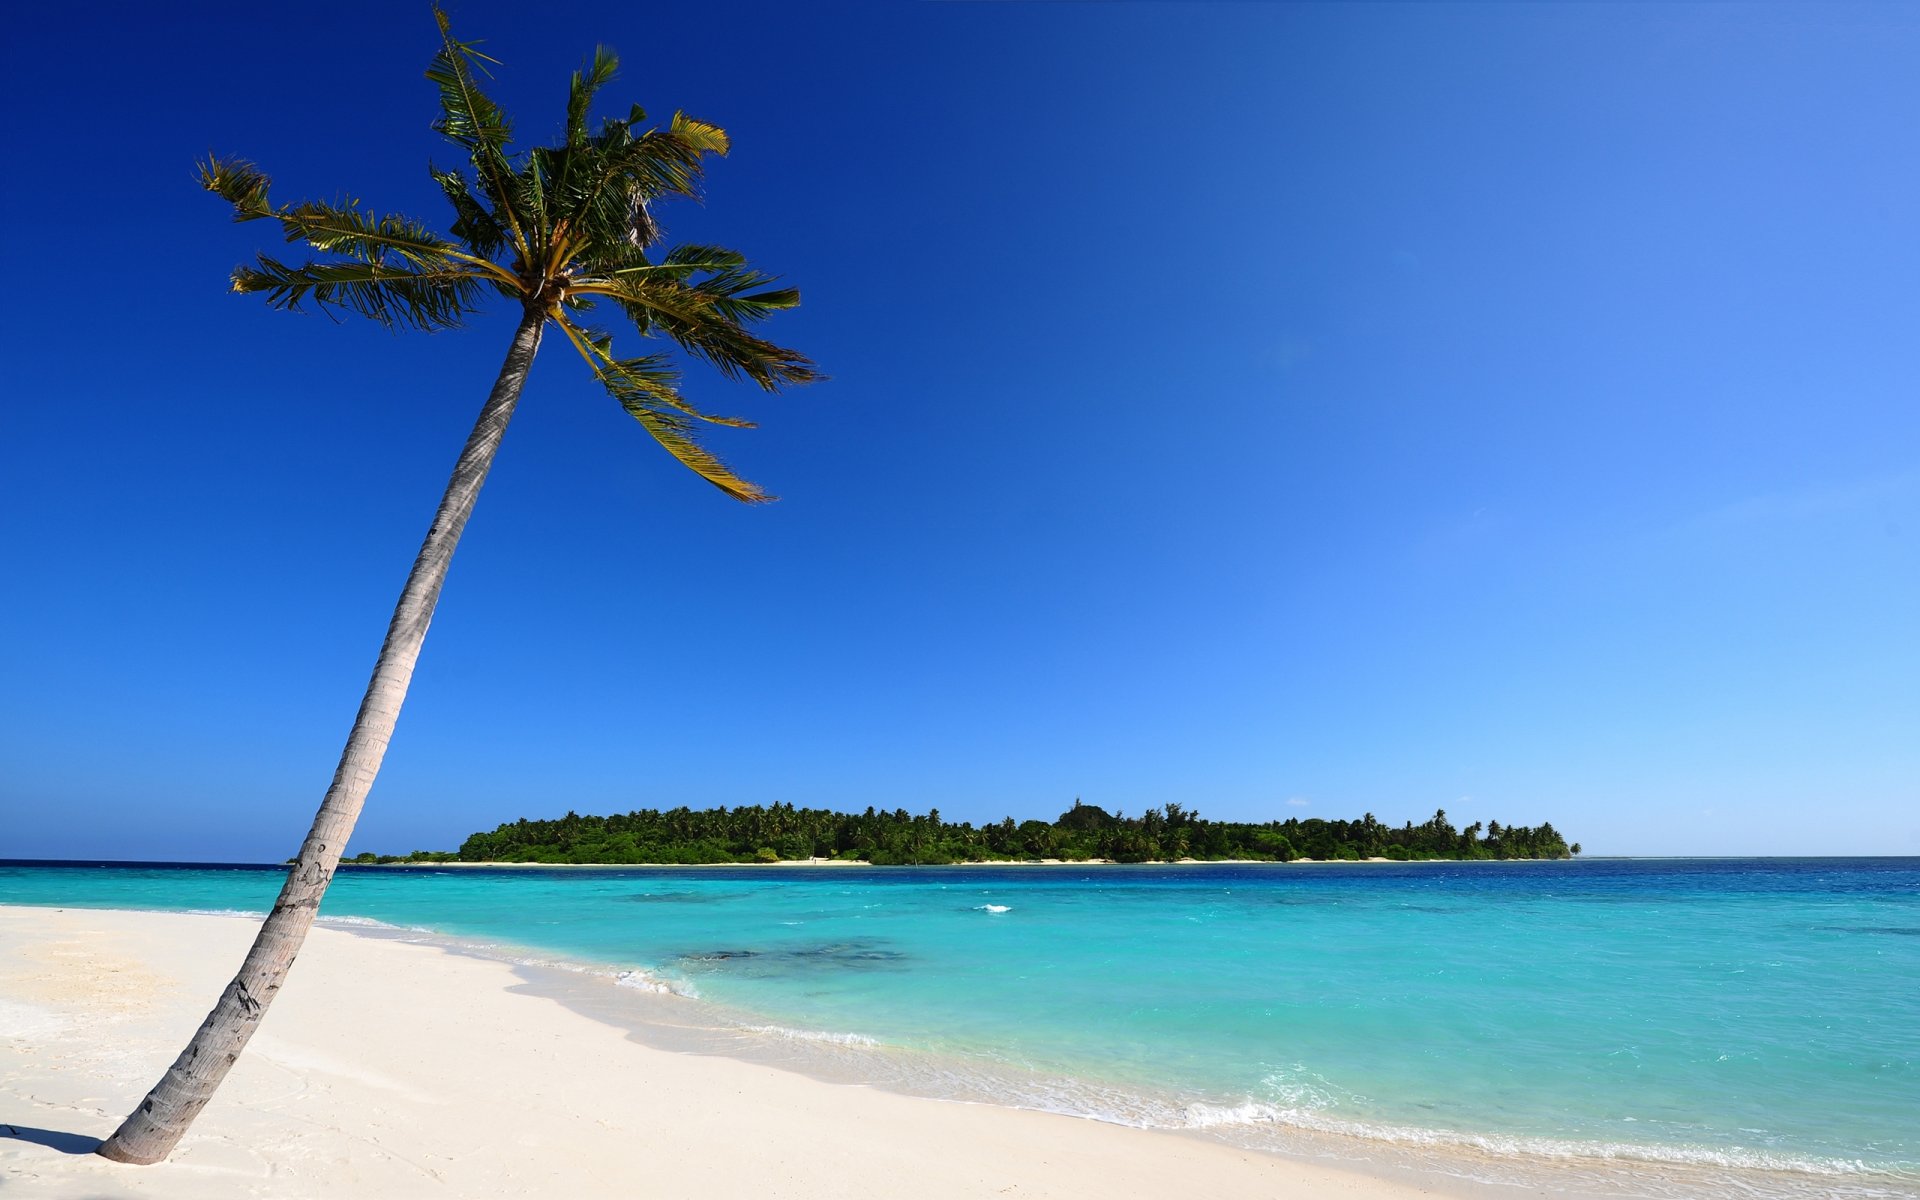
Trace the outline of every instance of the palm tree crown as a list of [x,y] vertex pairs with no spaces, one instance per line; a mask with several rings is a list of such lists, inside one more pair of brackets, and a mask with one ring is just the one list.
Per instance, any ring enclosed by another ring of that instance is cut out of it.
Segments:
[[590,132],[587,115],[596,92],[615,76],[619,60],[603,46],[570,82],[564,144],[511,153],[511,122],[477,82],[492,59],[453,37],[446,13],[434,9],[443,44],[425,74],[438,87],[441,115],[433,127],[465,153],[472,174],[429,168],[454,210],[450,239],[401,214],[380,215],[353,202],[273,205],[268,177],[249,161],[214,158],[201,166],[203,185],[234,205],[236,221],[276,220],[290,243],[302,242],[325,256],[293,266],[266,255],[232,273],[234,291],[262,294],[274,308],[345,308],[388,325],[430,329],[458,327],[492,289],[559,326],[612,396],[674,457],[727,494],[750,503],[772,498],[723,464],[697,438],[697,422],[751,428],[751,422],[704,412],[684,398],[673,356],[664,352],[617,358],[611,335],[580,320],[603,300],[614,303],[642,336],[663,336],[731,378],[745,378],[770,391],[821,378],[807,357],[759,337],[748,328],[774,311],[797,306],[799,293],[754,269],[735,250],[684,244],[664,250],[651,207],[663,196],[697,197],[707,154],[726,154],[730,144],[724,130],[676,112],[665,128],[649,127],[640,106]]

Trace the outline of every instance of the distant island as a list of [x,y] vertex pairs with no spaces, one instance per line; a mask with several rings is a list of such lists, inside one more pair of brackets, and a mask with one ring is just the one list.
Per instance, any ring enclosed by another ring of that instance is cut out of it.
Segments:
[[1456,829],[1441,809],[1428,821],[1396,828],[1378,822],[1370,812],[1356,821],[1292,818],[1261,823],[1210,821],[1174,802],[1127,818],[1077,800],[1053,822],[1004,820],[980,826],[943,820],[936,808],[922,815],[868,808],[858,815],[782,804],[706,809],[641,810],[610,816],[584,816],[571,811],[558,820],[520,820],[469,836],[457,852],[419,851],[403,856],[362,853],[345,861],[360,865],[436,862],[476,862],[631,865],[694,865],[821,860],[910,865],[1061,860],[1136,863],[1194,860],[1295,861],[1561,859],[1581,853],[1548,823],[1530,827],[1490,821]]

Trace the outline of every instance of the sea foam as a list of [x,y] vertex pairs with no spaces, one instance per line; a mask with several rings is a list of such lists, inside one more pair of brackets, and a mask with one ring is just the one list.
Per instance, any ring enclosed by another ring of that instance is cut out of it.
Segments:
[[854,1047],[876,1047],[881,1044],[875,1039],[864,1034],[808,1030],[776,1025],[742,1025],[741,1030],[745,1032],[796,1041]]

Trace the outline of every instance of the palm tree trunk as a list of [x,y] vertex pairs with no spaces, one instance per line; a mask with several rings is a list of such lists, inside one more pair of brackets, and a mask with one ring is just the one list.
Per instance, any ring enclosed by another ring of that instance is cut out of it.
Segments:
[[208,1101],[250,1039],[284,979],[310,927],[384,757],[453,554],[517,402],[541,338],[545,314],[530,310],[519,326],[497,380],[456,465],[433,522],[401,594],[369,684],[331,784],[277,900],[237,974],[180,1056],[137,1108],[97,1151],[108,1159],[135,1164],[157,1163],[170,1153]]

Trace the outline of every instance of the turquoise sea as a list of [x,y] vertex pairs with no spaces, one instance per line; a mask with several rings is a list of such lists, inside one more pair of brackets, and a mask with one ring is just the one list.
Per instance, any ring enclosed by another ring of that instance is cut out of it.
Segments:
[[[326,898],[322,919],[512,959],[560,995],[648,1036],[934,1095],[1051,1109],[1133,1124],[1194,1129],[1250,1146],[1590,1194],[1721,1196],[1920,1196],[1920,858],[1054,867],[635,869],[344,869]],[[279,885],[279,869],[0,864],[0,904],[262,912]]]

